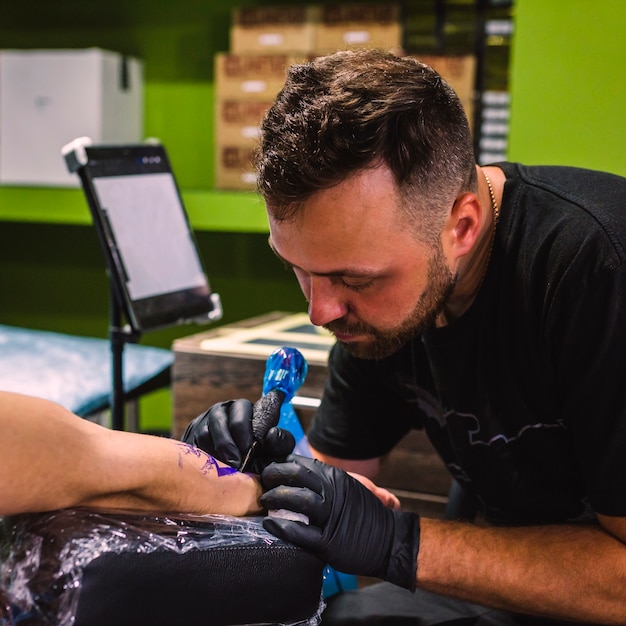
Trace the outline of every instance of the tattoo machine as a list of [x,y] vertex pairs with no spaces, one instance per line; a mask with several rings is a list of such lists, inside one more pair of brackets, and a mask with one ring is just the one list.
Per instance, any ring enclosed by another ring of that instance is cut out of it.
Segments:
[[264,439],[269,429],[277,425],[281,415],[281,408],[283,404],[291,400],[304,381],[308,370],[308,365],[304,357],[297,349],[289,347],[283,347],[274,351],[267,360],[263,388],[263,395],[253,406],[252,422],[253,442],[246,454],[239,470],[244,472],[254,454],[256,448]]

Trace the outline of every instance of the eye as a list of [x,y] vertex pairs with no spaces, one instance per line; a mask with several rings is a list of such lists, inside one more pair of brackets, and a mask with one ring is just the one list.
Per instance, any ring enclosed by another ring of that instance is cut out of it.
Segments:
[[342,286],[352,291],[357,292],[365,290],[369,288],[374,284],[374,280],[360,281],[352,281],[348,279],[342,279],[341,282]]

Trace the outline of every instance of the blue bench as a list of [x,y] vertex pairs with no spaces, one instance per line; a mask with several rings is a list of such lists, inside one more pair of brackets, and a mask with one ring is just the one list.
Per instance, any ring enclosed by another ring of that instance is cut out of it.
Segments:
[[[58,403],[80,416],[88,418],[109,408],[112,382],[111,350],[109,340],[10,326],[0,325],[0,389],[44,398]],[[123,375],[125,396],[127,400],[135,400],[144,394],[169,385],[173,353],[166,349],[126,343],[123,354]]]

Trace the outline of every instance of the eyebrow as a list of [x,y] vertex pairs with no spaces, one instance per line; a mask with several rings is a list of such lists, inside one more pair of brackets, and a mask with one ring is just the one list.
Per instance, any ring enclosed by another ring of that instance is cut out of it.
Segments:
[[[368,271],[359,271],[345,268],[347,269],[340,269],[327,272],[307,272],[310,274],[315,276],[330,277],[341,277],[369,279],[380,277],[384,275],[384,272]],[[269,236],[268,238],[268,244],[271,250],[274,254],[284,265],[288,269],[302,269],[283,258],[274,247]]]

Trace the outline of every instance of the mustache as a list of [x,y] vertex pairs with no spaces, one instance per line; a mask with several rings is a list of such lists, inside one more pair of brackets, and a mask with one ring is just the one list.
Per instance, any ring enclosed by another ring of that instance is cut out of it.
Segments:
[[351,323],[343,319],[334,320],[322,326],[331,333],[348,334],[376,334],[376,329],[366,324],[359,322]]

